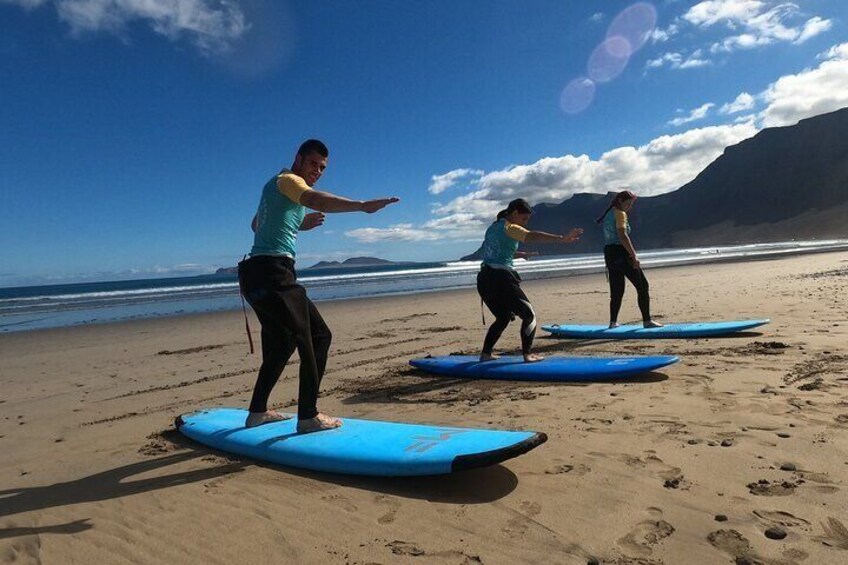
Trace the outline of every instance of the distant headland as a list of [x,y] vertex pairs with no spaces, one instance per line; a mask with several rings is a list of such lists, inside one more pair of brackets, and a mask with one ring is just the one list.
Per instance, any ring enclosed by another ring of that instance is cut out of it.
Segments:
[[[342,261],[322,261],[301,270],[340,269],[397,265],[395,266],[414,265],[417,263],[408,261],[398,262],[392,261],[374,257],[353,257]],[[216,270],[215,274],[238,274],[238,267],[223,267]]]

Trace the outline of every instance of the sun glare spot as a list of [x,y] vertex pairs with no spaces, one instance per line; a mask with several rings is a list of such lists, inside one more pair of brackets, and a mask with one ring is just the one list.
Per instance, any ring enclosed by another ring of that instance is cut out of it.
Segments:
[[581,112],[589,106],[594,98],[595,90],[595,83],[590,79],[586,77],[578,77],[570,82],[562,91],[560,99],[560,106],[563,111],[570,114],[575,114]]
[[631,55],[644,45],[657,23],[657,12],[653,5],[646,2],[639,2],[625,9],[616,16],[611,23],[607,33],[607,38],[620,37],[627,41],[631,50]]
[[608,82],[620,74],[626,67],[631,54],[631,50],[629,42],[624,38],[620,36],[613,36],[608,38],[597,47],[590,56],[587,67],[589,77],[596,82]]
[[657,10],[650,2],[637,2],[619,12],[611,22],[604,39],[592,52],[587,62],[587,77],[579,77],[572,80],[563,90],[560,97],[560,108],[566,113],[575,114],[583,111],[590,105],[594,97],[597,84],[609,82],[624,71],[634,53],[643,46],[655,28],[657,21]]

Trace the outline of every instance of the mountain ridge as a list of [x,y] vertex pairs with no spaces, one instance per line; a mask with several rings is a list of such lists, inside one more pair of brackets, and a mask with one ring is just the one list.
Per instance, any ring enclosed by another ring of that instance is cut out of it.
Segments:
[[[630,216],[636,248],[666,248],[770,242],[797,239],[820,239],[848,237],[848,138],[848,107],[836,111],[804,119],[793,125],[763,129],[750,138],[728,147],[692,180],[674,191],[660,195],[638,198]],[[548,254],[599,252],[603,245],[602,233],[595,220],[611,201],[612,194],[579,193],[560,203],[540,203],[535,206],[529,229],[563,234],[573,227],[582,227],[585,232],[578,243],[566,245],[524,245],[523,249]],[[480,258],[479,249],[461,260],[476,260]]]

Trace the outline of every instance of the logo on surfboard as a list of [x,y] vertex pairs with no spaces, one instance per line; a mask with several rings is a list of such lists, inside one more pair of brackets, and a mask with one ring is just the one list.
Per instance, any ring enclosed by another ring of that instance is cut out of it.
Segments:
[[448,441],[454,436],[469,431],[460,429],[447,429],[443,430],[438,430],[439,435],[419,435],[412,438],[415,442],[405,448],[404,451],[412,451],[418,453],[423,453],[443,442]]

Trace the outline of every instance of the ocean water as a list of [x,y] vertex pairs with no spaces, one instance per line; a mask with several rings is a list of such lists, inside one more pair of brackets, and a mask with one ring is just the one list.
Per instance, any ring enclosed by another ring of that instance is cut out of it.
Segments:
[[[188,277],[24,287],[0,288],[0,333],[206,312],[234,310],[241,308],[237,278],[234,274]],[[312,270],[299,273],[299,280],[314,301],[318,301],[414,293],[474,286],[480,262],[422,263],[411,265]],[[644,268],[772,257],[793,254],[848,249],[848,240],[830,240],[775,243],[701,248],[643,251],[638,254]],[[524,280],[569,276],[604,271],[602,254],[560,255],[516,261],[516,267]]]

